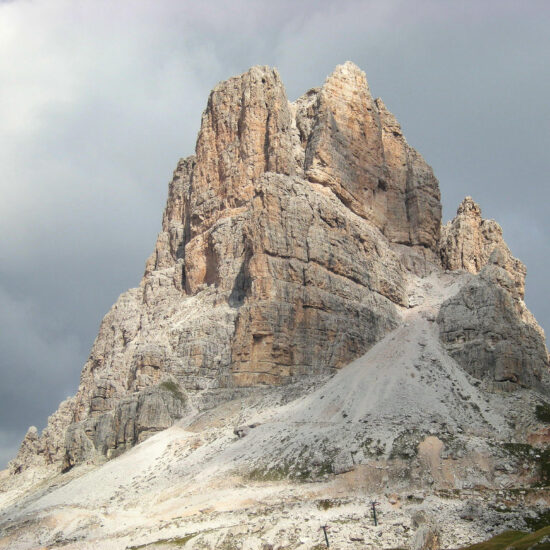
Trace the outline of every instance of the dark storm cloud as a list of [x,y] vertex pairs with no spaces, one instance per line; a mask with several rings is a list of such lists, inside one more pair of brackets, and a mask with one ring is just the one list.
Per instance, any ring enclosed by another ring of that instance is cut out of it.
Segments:
[[403,125],[406,137],[432,164],[441,184],[446,219],[467,193],[480,202],[485,214],[500,221],[511,250],[528,265],[527,303],[544,327],[550,326],[550,300],[545,289],[550,254],[546,211],[550,193],[547,177],[550,78],[546,63],[550,53],[549,10],[546,2],[477,1],[473,2],[409,1],[330,1],[138,2],[21,1],[0,3],[0,229],[2,233],[0,248],[0,466],[13,455],[28,425],[44,426],[47,417],[68,394],[73,394],[101,318],[120,293],[139,282],[145,260],[153,247],[171,173],[179,157],[191,154],[208,92],[219,81],[259,63],[278,66],[291,99],[322,82],[335,65],[350,58],[365,70],[374,94],[381,96]]

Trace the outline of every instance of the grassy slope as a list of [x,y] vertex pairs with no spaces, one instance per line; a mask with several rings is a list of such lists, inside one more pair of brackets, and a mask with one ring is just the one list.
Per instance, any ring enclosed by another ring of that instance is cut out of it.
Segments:
[[526,533],[519,531],[507,531],[488,540],[468,547],[462,550],[526,550],[530,549],[543,550],[550,550],[550,525],[532,533]]

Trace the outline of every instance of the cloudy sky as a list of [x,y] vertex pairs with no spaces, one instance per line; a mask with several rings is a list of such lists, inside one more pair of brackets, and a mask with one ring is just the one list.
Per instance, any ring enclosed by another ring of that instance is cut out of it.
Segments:
[[550,331],[550,299],[547,282],[550,260],[548,204],[550,199],[548,168],[550,145],[550,2],[530,0],[412,0],[332,1],[314,0],[150,1],[0,0],[0,468],[13,456],[29,424],[42,428],[61,400],[74,392],[101,319],[120,293],[138,283],[159,229],[168,183],[178,158],[192,154],[200,119],[209,91],[216,83],[259,63],[278,66],[291,100],[323,81],[336,65],[350,59],[366,71],[373,94],[381,96],[400,121],[409,142],[423,154],[440,180],[445,218],[451,218],[464,195],[471,195],[481,204],[485,216],[499,220],[513,253],[527,263],[527,302],[544,328]]

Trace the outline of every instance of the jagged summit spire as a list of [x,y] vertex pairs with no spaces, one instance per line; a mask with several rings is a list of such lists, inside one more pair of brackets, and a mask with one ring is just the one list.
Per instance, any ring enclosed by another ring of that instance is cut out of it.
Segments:
[[347,75],[354,74],[363,76],[366,80],[365,72],[358,66],[353,62],[348,60],[343,63],[336,66],[331,75]]
[[457,210],[457,215],[465,214],[472,215],[477,217],[481,217],[482,212],[480,206],[473,200],[471,196],[466,196],[460,204]]
[[345,63],[336,66],[332,73],[328,76],[323,87],[332,91],[339,88],[343,92],[351,99],[353,94],[365,94],[368,98],[369,103],[373,101],[365,72],[351,61],[346,61]]
[[463,269],[472,273],[479,273],[487,264],[494,263],[491,259],[493,253],[498,249],[497,257],[505,259],[500,262],[508,272],[520,297],[524,297],[526,269],[521,261],[512,256],[511,252],[504,240],[502,229],[496,221],[483,218],[480,206],[470,196],[466,196],[460,204],[455,218],[442,227],[440,248],[443,267],[452,270]]
[[251,67],[247,70],[240,74],[219,82],[211,91],[210,95],[221,92],[226,93],[228,87],[235,86],[239,88],[253,87],[257,85],[262,85],[268,87],[275,85],[284,87],[279,72],[277,68],[265,65],[256,65]]

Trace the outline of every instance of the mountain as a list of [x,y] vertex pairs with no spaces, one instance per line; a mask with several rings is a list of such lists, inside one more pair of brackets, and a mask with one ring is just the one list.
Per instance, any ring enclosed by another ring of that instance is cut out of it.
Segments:
[[[467,196],[453,220],[442,226],[439,186],[431,168],[404,138],[400,126],[381,100],[372,98],[364,72],[350,62],[337,67],[324,84],[291,103],[276,70],[261,66],[219,84],[210,94],[193,156],[179,161],[170,185],[161,230],[139,287],[122,294],[103,321],[82,374],[77,394],[60,405],[41,435],[31,426],[18,454],[0,478],[0,548],[27,548],[53,544],[65,548],[144,548],[151,544],[192,548],[313,548],[324,541],[319,522],[331,523],[330,537],[341,547],[453,547],[477,541],[503,526],[524,528],[549,503],[550,459],[550,375],[544,333],[523,302],[526,267],[510,253],[497,222],[483,219],[478,205]],[[380,526],[370,526],[371,500],[379,501]]]

